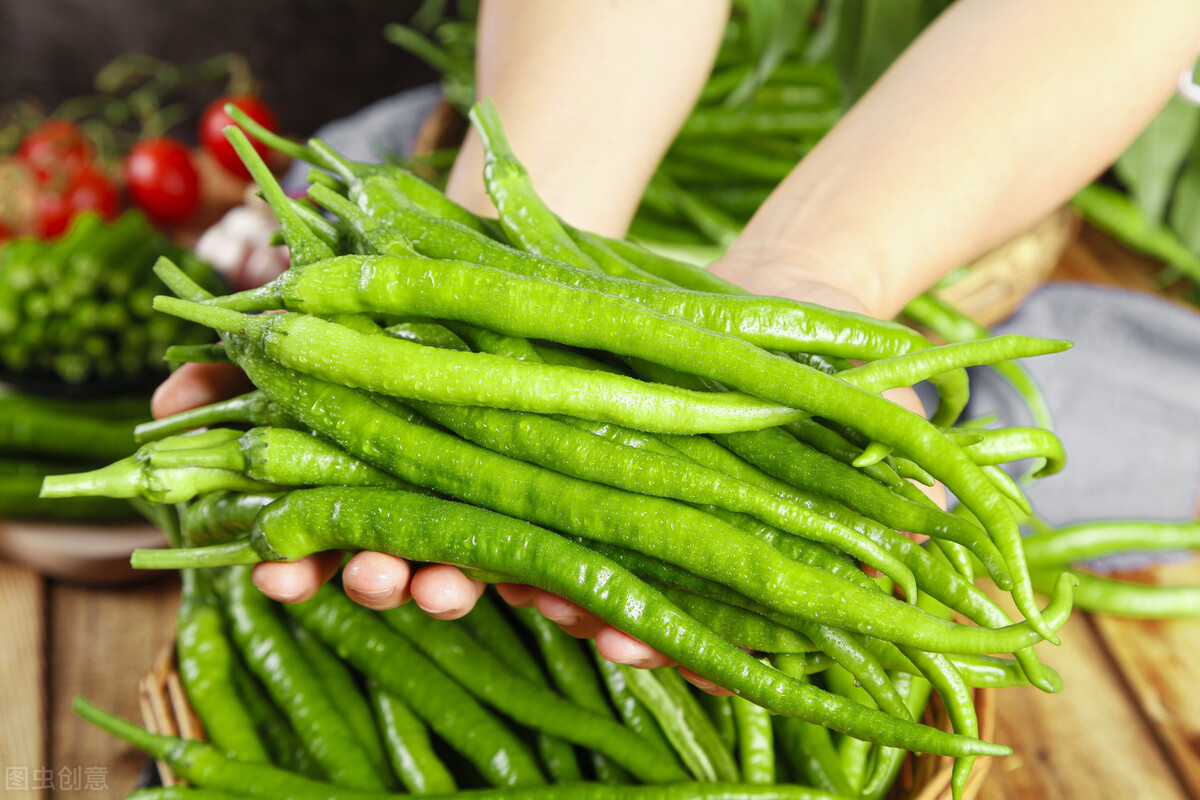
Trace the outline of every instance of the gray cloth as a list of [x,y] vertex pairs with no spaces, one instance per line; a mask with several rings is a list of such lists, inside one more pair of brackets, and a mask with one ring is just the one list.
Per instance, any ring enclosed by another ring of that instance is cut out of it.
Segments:
[[[1043,389],[1068,458],[1066,469],[1056,475],[1035,482],[1026,491],[1037,512],[1054,525],[1097,519],[1147,519],[1180,520],[1196,518],[1200,488],[1200,313],[1145,294],[1079,284],[1053,284],[1038,290],[1011,319],[994,328],[994,332],[1071,339],[1076,346],[1065,353],[1025,360],[1024,364]],[[989,370],[973,370],[970,416],[997,413],[1003,425],[1029,424],[1029,415],[1013,391]]]

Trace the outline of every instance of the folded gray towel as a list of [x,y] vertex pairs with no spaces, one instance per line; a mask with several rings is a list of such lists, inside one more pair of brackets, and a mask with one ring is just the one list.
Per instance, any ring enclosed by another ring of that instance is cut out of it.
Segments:
[[[1200,313],[1150,295],[1082,284],[1051,284],[1034,293],[1013,317],[993,331],[1073,340],[1076,346],[1066,353],[1030,359],[1023,362],[1042,387],[1068,457],[1067,466],[1061,473],[1038,481],[1028,488],[1028,496],[1040,515],[1056,526],[1085,520],[1132,518],[1179,520],[1196,518],[1200,488]],[[989,370],[973,370],[970,416],[997,413],[1003,425],[1030,424],[1029,415],[1013,392]]]

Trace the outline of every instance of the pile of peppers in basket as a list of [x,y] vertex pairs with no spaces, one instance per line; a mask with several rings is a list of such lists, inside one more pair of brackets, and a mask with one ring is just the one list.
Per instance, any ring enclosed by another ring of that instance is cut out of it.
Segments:
[[[479,219],[402,169],[351,163],[317,139],[303,145],[281,140],[231,109],[239,124],[266,143],[318,166],[307,201],[287,198],[239,129],[227,131],[279,218],[293,267],[267,287],[214,297],[164,258],[156,271],[177,297],[156,298],[157,309],[217,329],[223,344],[172,347],[171,360],[236,362],[258,387],[250,394],[138,426],[138,453],[94,472],[46,479],[43,495],[136,497],[164,505],[164,529],[179,529],[174,549],[135,552],[134,566],[186,570],[179,638],[180,672],[212,745],[156,737],[80,701],[80,714],[162,759],[210,796],[373,797],[401,785],[416,794],[492,785],[485,797],[735,798],[882,797],[908,750],[953,756],[952,788],[960,795],[975,757],[1009,752],[979,739],[971,688],[1030,684],[1056,692],[1062,683],[1032,650],[1064,625],[1077,578],[1065,569],[1096,536],[1055,548],[1050,534],[1033,569],[1017,527],[1030,511],[1021,489],[998,465],[1032,457],[1044,476],[1064,466],[1062,447],[1050,431],[1034,428],[992,429],[957,420],[967,399],[966,367],[1060,352],[1067,343],[1009,335],[935,347],[904,326],[779,298],[754,297],[698,268],[564,226],[540,200],[506,140],[493,106],[485,101],[471,111],[486,148],[485,180],[500,220]],[[573,601],[738,697],[697,699],[673,672],[629,670],[601,662],[536,615],[517,614],[538,655],[512,629],[513,619],[486,601],[460,623],[437,622],[407,608],[377,614],[359,608],[333,586],[283,613],[252,589],[247,565],[329,550],[378,550],[421,562],[454,563],[484,581],[532,584]],[[941,400],[930,422],[884,399],[879,392],[929,379]],[[909,479],[942,482],[962,504],[957,515],[931,504]],[[1010,593],[1024,620],[1012,618],[973,583],[978,570]],[[949,733],[919,722],[930,692],[938,694],[952,724]],[[1174,541],[1197,538],[1194,527],[1179,526]],[[1034,586],[1049,590],[1050,603],[1039,608]],[[922,546],[900,531],[930,536]]]

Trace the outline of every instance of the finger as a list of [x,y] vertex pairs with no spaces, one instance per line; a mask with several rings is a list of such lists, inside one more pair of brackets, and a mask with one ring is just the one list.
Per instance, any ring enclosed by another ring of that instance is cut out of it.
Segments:
[[310,599],[324,583],[330,579],[340,566],[342,555],[337,551],[327,551],[305,557],[294,562],[264,562],[255,566],[253,572],[253,582],[265,594],[278,602],[297,603]]
[[248,392],[255,388],[243,371],[235,365],[223,364],[187,363],[171,374],[156,390],[151,401],[151,412],[156,419]]
[[734,693],[729,691],[683,667],[679,667],[679,672],[682,677],[694,686],[703,691],[709,694],[717,696],[730,696]]
[[412,571],[407,561],[384,553],[364,551],[353,556],[342,570],[343,587],[348,597],[361,605],[374,610],[384,610],[397,607],[407,602],[410,598],[409,584],[412,577]]
[[419,569],[411,580],[410,591],[413,599],[421,610],[434,618],[446,620],[457,619],[467,614],[472,608],[482,593],[484,586],[482,582],[469,579],[457,568],[447,565],[436,564]]
[[546,617],[560,626],[566,633],[577,638],[593,638],[605,624],[601,619],[577,605],[561,597],[545,591],[536,591],[533,598],[533,606]]
[[496,588],[497,592],[504,601],[515,608],[529,608],[533,607],[535,597],[540,591],[535,587],[523,584],[505,583],[497,583]]
[[616,663],[641,668],[652,668],[673,666],[676,662],[623,632],[611,626],[605,626],[595,636],[597,650],[601,656]]

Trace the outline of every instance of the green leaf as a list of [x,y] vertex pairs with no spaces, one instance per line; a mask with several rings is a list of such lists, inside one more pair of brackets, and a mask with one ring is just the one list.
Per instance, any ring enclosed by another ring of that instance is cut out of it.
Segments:
[[1128,189],[1131,196],[1149,219],[1157,223],[1163,222],[1179,170],[1192,149],[1200,129],[1200,108],[1173,96],[1138,137],[1121,155],[1114,164],[1114,171],[1117,177]]
[[1200,138],[1197,138],[1176,182],[1170,206],[1168,222],[1170,227],[1193,253],[1200,255]]
[[864,94],[918,35],[928,20],[926,6],[921,0],[850,0],[843,4],[838,25],[838,40],[834,59],[847,91],[846,103],[851,104]]

